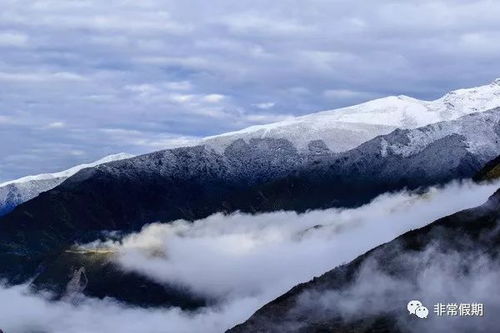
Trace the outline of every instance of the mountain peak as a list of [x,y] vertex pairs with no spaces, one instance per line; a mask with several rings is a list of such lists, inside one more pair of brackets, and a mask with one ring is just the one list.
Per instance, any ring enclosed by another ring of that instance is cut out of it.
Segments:
[[389,96],[376,99],[352,106],[309,114],[274,123],[250,127],[242,130],[206,138],[202,141],[216,150],[222,151],[233,141],[239,139],[248,140],[252,138],[286,138],[296,145],[299,150],[307,150],[309,141],[322,140],[332,152],[339,152],[354,148],[360,144],[379,135],[387,134],[397,128],[416,128],[443,121],[453,120],[472,113],[486,111],[500,106],[500,79],[496,79],[496,83],[477,87],[455,90],[450,92],[438,99],[431,101],[420,100],[406,95]]

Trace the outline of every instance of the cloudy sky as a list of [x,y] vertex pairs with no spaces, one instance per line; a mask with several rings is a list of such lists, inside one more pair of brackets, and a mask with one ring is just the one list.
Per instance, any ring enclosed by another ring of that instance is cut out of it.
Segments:
[[385,95],[404,94],[423,99],[435,99],[450,89],[486,84],[500,76],[500,43],[499,2],[491,0],[419,1],[293,0],[268,1],[90,0],[3,0],[0,15],[0,182],[28,174],[59,170],[117,152],[141,153],[190,142],[195,138],[282,119],[291,116],[348,105]]

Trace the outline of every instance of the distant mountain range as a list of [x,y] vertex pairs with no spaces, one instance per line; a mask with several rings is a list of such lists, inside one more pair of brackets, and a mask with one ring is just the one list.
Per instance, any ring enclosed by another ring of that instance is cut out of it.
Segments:
[[37,196],[41,193],[49,190],[60,184],[69,177],[73,175],[82,169],[113,161],[129,158],[135,156],[130,154],[121,153],[108,156],[92,163],[78,165],[62,172],[42,174],[24,177],[22,178],[6,182],[0,184],[0,216],[4,215],[13,210],[16,206]]
[[[487,162],[496,157],[500,149],[500,108],[468,115],[456,120],[438,123],[415,129],[396,130],[387,135],[377,137],[352,150],[341,153],[332,153],[322,141],[311,142],[308,153],[301,152],[289,141],[282,139],[251,139],[248,143],[241,139],[234,142],[221,154],[204,145],[162,151],[99,165],[81,170],[58,186],[19,206],[12,212],[0,219],[0,277],[20,282],[41,274],[75,243],[86,243],[102,237],[105,230],[126,233],[139,230],[145,224],[158,221],[167,222],[179,219],[193,220],[202,218],[217,212],[259,212],[285,209],[300,211],[338,206],[358,206],[384,192],[406,188],[410,189],[447,182],[454,179],[470,178]],[[130,284],[115,285],[116,276],[111,274],[109,290],[104,283],[86,288],[87,294],[105,296],[111,292],[118,299],[131,296],[123,288],[131,288]],[[51,279],[51,285],[66,285],[68,274],[57,274],[58,279]],[[145,303],[142,295],[126,301]],[[106,265],[94,269],[96,276],[101,275]],[[85,258],[77,254],[70,259],[73,263]],[[105,268],[116,275],[117,269]],[[71,265],[59,265],[68,270]],[[38,279],[43,284],[48,281]]]
[[[47,288],[58,294],[64,293],[73,266],[82,264],[98,283],[89,283],[84,292],[91,296],[103,297],[107,296],[142,305],[172,305],[184,307],[195,307],[203,302],[135,275],[125,274],[108,261],[105,254],[72,253],[71,248],[76,243],[85,243],[108,238],[111,231],[123,234],[139,230],[146,224],[154,222],[170,222],[178,219],[195,220],[220,212],[228,213],[238,211],[253,213],[280,210],[304,211],[311,209],[362,205],[380,194],[405,188],[411,190],[473,176],[500,152],[500,108],[485,110],[488,106],[500,105],[500,81],[483,87],[455,91],[434,102],[425,102],[399,97],[376,100],[355,107],[300,117],[294,120],[205,139],[202,145],[160,151],[135,157],[120,155],[108,162],[89,167],[78,167],[60,175],[38,176],[3,185],[18,201],[10,200],[10,207],[19,204],[14,210],[0,219],[0,278],[15,284],[31,280],[36,288]],[[362,135],[355,131],[344,136],[337,130],[347,128],[370,128]],[[148,293],[140,290],[139,286],[147,286]],[[443,119],[447,120],[431,124],[427,123]]]
[[[321,140],[326,148],[332,152],[343,152],[354,148],[380,135],[388,134],[396,129],[411,129],[443,121],[453,120],[468,114],[485,111],[500,106],[500,78],[489,84],[473,88],[455,90],[434,101],[425,101],[401,95],[382,98],[353,106],[310,114],[271,124],[254,126],[238,131],[205,138],[199,142],[220,154],[238,139],[242,139],[247,143],[252,139],[286,139],[301,153],[307,153],[310,149],[316,154],[318,147],[313,143]],[[129,158],[133,156],[128,154],[116,154],[102,159],[93,163],[80,165],[59,173],[30,176],[0,184],[0,216],[9,212],[16,206],[35,197],[39,194],[55,187],[79,170],[116,160]]]

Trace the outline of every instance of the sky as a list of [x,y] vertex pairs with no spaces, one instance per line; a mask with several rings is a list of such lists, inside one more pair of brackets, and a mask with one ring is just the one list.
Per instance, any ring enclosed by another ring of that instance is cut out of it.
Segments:
[[31,174],[59,171],[80,163],[92,161],[112,153],[124,152],[136,154],[192,143],[198,138],[314,112],[354,104],[382,96],[403,94],[422,99],[435,99],[453,89],[488,84],[500,75],[500,37],[500,3],[496,1],[432,0],[405,1],[315,0],[245,1],[215,0],[209,1],[187,0],[45,0],[41,1],[3,0],[0,15],[0,182]]

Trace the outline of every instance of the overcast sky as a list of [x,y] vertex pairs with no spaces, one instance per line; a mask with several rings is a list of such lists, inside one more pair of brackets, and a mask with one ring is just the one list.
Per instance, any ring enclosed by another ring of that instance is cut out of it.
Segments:
[[275,1],[105,0],[3,0],[0,15],[0,181],[36,173],[59,170],[115,152],[142,153],[188,142],[194,138],[279,120],[291,116],[344,106],[387,95],[404,94],[423,99],[434,99],[452,89],[489,83],[500,75],[500,26],[498,1],[427,1],[283,0]]

